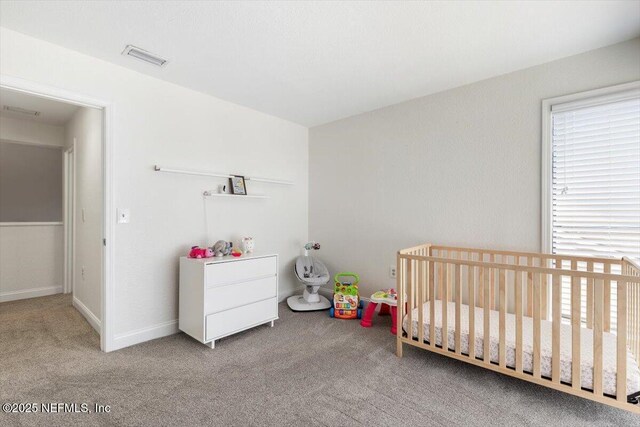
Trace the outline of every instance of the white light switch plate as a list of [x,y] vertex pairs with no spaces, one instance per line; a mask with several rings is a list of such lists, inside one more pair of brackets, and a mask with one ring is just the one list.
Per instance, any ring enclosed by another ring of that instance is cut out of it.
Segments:
[[126,208],[118,208],[117,211],[117,222],[121,224],[125,224],[130,222],[130,209]]

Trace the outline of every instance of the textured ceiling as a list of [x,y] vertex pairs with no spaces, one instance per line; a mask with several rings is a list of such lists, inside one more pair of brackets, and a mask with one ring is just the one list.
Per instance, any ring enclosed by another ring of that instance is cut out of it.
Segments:
[[[640,35],[640,1],[534,2],[282,2],[114,1],[1,1],[0,6],[0,25],[90,55],[239,104],[310,127],[349,116],[630,39]],[[169,64],[162,69],[119,55],[128,43],[169,58]]]

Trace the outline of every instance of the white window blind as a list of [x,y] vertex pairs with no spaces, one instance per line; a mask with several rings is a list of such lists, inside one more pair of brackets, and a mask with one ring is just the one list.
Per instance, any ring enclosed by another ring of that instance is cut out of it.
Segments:
[[[613,97],[598,98],[552,106],[552,253],[603,257],[612,256],[619,258],[626,256],[640,261],[640,95],[635,91]],[[570,315],[570,284],[567,280],[563,285],[562,315],[566,317]],[[615,328],[615,317],[616,287],[612,285],[612,329]],[[586,312],[586,284],[583,284],[583,317]]]

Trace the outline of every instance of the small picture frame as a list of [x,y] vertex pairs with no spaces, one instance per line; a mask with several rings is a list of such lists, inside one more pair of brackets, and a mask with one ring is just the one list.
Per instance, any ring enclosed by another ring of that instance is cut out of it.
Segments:
[[235,195],[245,195],[247,194],[244,176],[234,176],[230,178],[229,177],[230,183],[230,185],[231,193]]

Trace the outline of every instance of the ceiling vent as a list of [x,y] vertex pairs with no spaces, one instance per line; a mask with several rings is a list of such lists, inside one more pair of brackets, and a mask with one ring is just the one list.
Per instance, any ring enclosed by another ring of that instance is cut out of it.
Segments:
[[23,109],[23,108],[5,105],[3,108],[6,111],[17,113],[34,117],[38,117],[41,113],[39,111]]
[[146,62],[160,67],[164,66],[168,62],[167,60],[149,52],[139,48],[131,45],[127,45],[123,51],[121,55],[127,55]]

